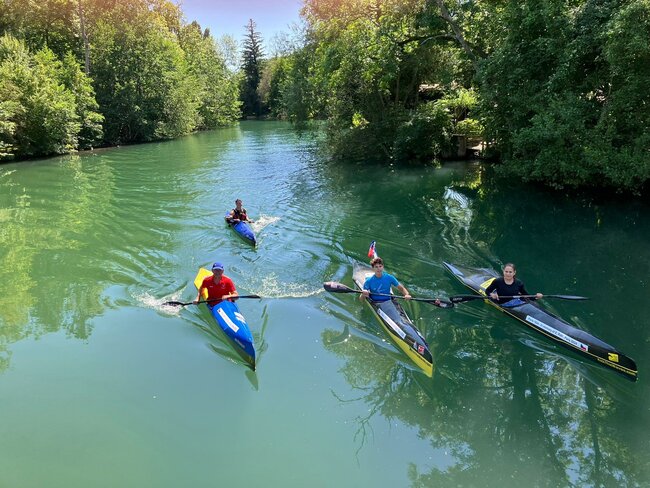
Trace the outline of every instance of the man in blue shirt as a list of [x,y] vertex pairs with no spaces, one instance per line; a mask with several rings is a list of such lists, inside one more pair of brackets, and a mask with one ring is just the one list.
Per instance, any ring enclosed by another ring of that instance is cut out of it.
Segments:
[[391,294],[391,287],[394,286],[402,293],[405,299],[410,300],[411,296],[406,288],[391,274],[384,272],[384,266],[382,258],[376,257],[371,262],[374,274],[368,277],[364,283],[362,292],[359,297],[360,299],[369,298],[397,324],[401,323],[401,317],[399,312],[393,303],[391,298],[383,296],[373,295],[374,294]]

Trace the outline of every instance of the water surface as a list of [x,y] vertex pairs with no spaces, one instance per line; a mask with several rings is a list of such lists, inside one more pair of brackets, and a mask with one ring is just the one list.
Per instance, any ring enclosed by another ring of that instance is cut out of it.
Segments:
[[[284,123],[247,122],[235,127],[161,143],[110,149],[87,154],[0,166],[0,486],[41,487],[135,486],[139,487],[216,486],[466,486],[649,486],[647,453],[650,424],[648,301],[650,210],[644,203],[590,201],[492,181],[478,163],[448,163],[437,169],[336,165],[319,156],[316,133],[297,133]],[[518,323],[478,301],[447,310],[412,302],[406,308],[433,348],[435,377],[427,378],[387,341],[371,313],[353,296],[324,293],[321,282],[335,280],[351,286],[352,263],[364,260],[371,239],[388,266],[416,297],[445,296],[467,292],[442,268],[442,261],[492,268],[513,260],[530,292],[587,295],[590,302],[544,301],[548,309],[616,346],[638,362],[640,380],[635,384],[522,329]],[[258,351],[258,370],[252,373],[235,355],[202,307],[171,308],[160,306],[165,300],[192,300],[196,270],[216,260],[222,261],[241,293],[262,295],[263,300],[241,300],[239,305],[252,328]],[[239,197],[255,222],[259,245],[255,250],[237,237],[222,221]]]

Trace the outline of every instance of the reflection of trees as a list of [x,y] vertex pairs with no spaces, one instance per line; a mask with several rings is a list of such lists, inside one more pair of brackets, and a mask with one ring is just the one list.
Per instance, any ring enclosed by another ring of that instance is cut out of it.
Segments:
[[[567,350],[525,331],[499,339],[492,336],[495,322],[505,330],[520,330],[515,322],[477,304],[460,307],[438,327],[428,329],[426,321],[420,325],[434,351],[435,375],[431,381],[384,354],[378,354],[373,343],[354,333],[347,341],[328,341],[336,332],[323,332],[325,347],[345,360],[341,371],[372,414],[395,418],[419,429],[420,435],[452,457],[433,467],[412,466],[408,471],[414,486],[635,486],[650,480],[650,465],[634,461],[634,454],[647,450],[647,439],[631,426],[649,426],[647,409],[639,408],[640,384],[632,385],[611,371],[572,356]],[[380,255],[388,260],[388,267],[415,292],[434,296],[438,285],[448,294],[465,292],[450,277],[438,271],[441,260],[492,267],[513,259],[529,289],[590,296],[592,300],[580,305],[548,300],[546,307],[639,359],[647,355],[648,331],[645,319],[650,313],[647,301],[639,301],[650,274],[647,247],[650,236],[646,205],[609,203],[601,207],[588,199],[571,199],[492,179],[488,170],[453,171],[454,164],[437,173],[398,171],[391,175],[371,167],[337,169],[341,187],[330,181],[347,213],[337,226],[341,253],[360,260],[372,239],[379,238]],[[362,435],[369,418],[356,419]],[[350,312],[337,316],[342,323],[350,323]],[[588,318],[588,324],[582,326],[573,314]],[[347,271],[333,268],[338,280]],[[330,310],[335,308],[336,298],[330,297]],[[633,393],[624,398],[628,385]]]
[[[35,189],[33,182],[20,171],[15,172],[2,187],[6,192],[1,203],[4,209],[13,209],[12,218],[4,222],[0,238],[0,248],[5,251],[0,277],[6,292],[0,295],[1,334],[8,344],[29,335],[36,336],[63,328],[75,337],[86,338],[90,332],[88,319],[104,310],[99,298],[104,287],[96,283],[98,270],[90,270],[80,258],[83,254],[87,235],[93,232],[96,213],[106,205],[111,196],[112,176],[108,166],[102,165],[91,173],[83,169],[81,159],[75,156],[61,160],[57,169],[65,172],[70,183],[61,184],[54,192],[41,181]],[[44,167],[45,174],[52,169]],[[45,201],[51,198],[57,201]]]
[[424,470],[413,464],[408,467],[408,475],[414,487],[449,486],[612,486],[617,478],[619,486],[634,486],[640,474],[622,438],[613,431],[618,423],[621,405],[608,400],[600,389],[576,374],[570,364],[559,358],[551,358],[516,341],[505,341],[495,344],[486,325],[463,329],[448,327],[437,332],[434,341],[437,361],[434,378],[430,379],[397,363],[391,355],[377,353],[375,344],[353,333],[345,340],[334,340],[341,333],[331,330],[323,331],[323,343],[327,349],[345,360],[342,372],[354,389],[360,393],[359,400],[368,405],[368,416],[358,419],[357,439],[363,447],[371,415],[378,413],[387,419],[394,418],[418,429],[421,437],[429,440],[433,449],[443,449],[453,461]]

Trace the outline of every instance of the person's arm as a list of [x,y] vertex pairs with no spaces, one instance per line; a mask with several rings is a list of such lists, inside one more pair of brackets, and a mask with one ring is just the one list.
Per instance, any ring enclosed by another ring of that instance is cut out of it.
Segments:
[[196,300],[195,298],[194,303],[198,303],[200,301],[201,297],[202,291],[204,288],[203,283],[202,283],[198,290]]
[[242,214],[242,221],[247,222],[248,222],[252,223],[253,221],[249,219],[246,209],[243,209]]
[[409,300],[412,298],[407,289],[402,284],[398,284],[397,287],[400,292],[401,292],[405,299]]
[[230,301],[234,301],[238,295],[238,293],[234,284],[235,283],[231,281],[233,280],[230,280],[228,288],[228,294],[222,296],[222,299],[233,299]]
[[493,280],[489,286],[487,287],[485,291],[486,295],[488,295],[493,299],[497,300],[499,299],[497,291],[496,292],[497,286],[497,282],[498,278]]
[[[520,282],[521,284],[519,291],[521,295],[530,295],[532,294],[527,291],[523,282]],[[538,293],[535,294],[535,298],[530,298],[531,300],[535,300],[543,298],[543,294],[538,292]]]
[[361,294],[359,294],[359,300],[363,300],[367,298],[369,298],[370,293],[369,286],[367,282],[365,282],[363,286],[363,288]]
[[234,220],[234,210],[231,210],[229,214],[226,217],[226,221],[230,223],[232,223]]

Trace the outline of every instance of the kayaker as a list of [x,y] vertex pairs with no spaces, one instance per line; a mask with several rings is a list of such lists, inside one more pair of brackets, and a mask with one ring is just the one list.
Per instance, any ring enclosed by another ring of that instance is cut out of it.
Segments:
[[[503,268],[503,277],[495,278],[485,291],[492,299],[497,301],[502,307],[511,307],[521,305],[524,301],[518,298],[500,298],[500,296],[505,297],[520,295],[530,295],[527,291],[523,282],[515,277],[516,273],[515,265],[511,263],[506,263]],[[543,298],[543,294],[537,292],[535,299],[539,299]]]
[[194,303],[201,301],[203,289],[206,289],[208,294],[206,301],[208,301],[209,306],[213,306],[228,298],[232,301],[239,295],[232,280],[224,274],[224,265],[220,262],[215,262],[212,266],[212,275],[204,278],[202,283],[198,290],[197,298]]
[[407,301],[412,298],[407,289],[391,274],[384,272],[384,264],[382,258],[376,257],[370,263],[373,269],[374,274],[368,277],[364,283],[362,292],[359,296],[360,300],[368,298],[397,323],[401,323],[401,317],[399,312],[389,297],[379,296],[372,294],[390,294],[393,286],[397,287]]
[[242,205],[243,203],[241,199],[235,199],[235,208],[231,210],[230,214],[227,218],[228,221],[232,223],[245,222],[253,223],[253,221],[248,218],[246,209]]

